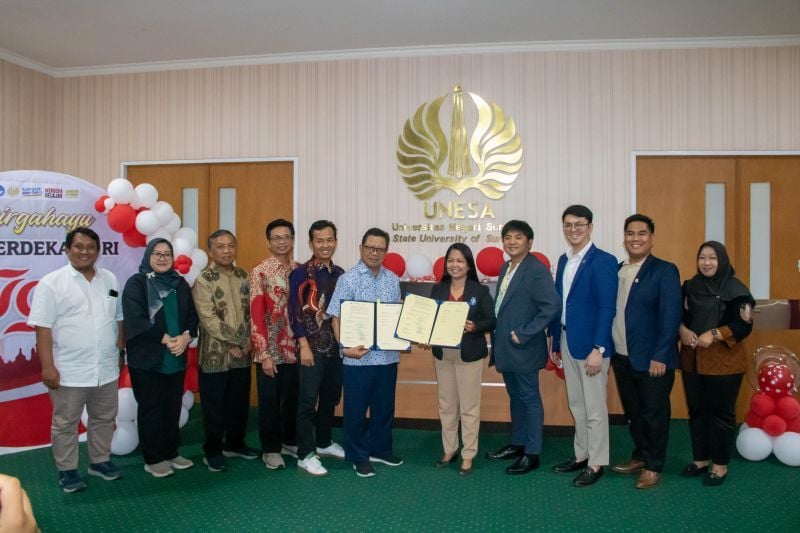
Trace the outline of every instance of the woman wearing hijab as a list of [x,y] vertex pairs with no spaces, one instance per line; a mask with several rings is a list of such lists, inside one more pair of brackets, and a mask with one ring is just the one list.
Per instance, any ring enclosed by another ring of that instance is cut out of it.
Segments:
[[494,329],[496,322],[493,300],[487,287],[479,283],[473,256],[469,247],[459,242],[448,247],[445,258],[445,270],[441,282],[433,287],[431,298],[441,301],[462,301],[470,305],[459,348],[432,347],[437,378],[439,411],[442,427],[443,457],[435,463],[437,467],[444,467],[455,461],[458,456],[459,437],[458,430],[460,421],[462,445],[459,475],[471,474],[473,460],[477,452],[480,416],[481,390],[483,359],[489,354],[485,333]]
[[158,238],[148,242],[138,273],[133,275],[125,285],[122,302],[126,337],[127,359],[134,395],[138,403],[137,419],[139,436],[145,463],[144,470],[156,477],[165,477],[173,474],[175,469],[185,469],[193,466],[193,462],[180,456],[178,450],[180,440],[179,425],[188,345],[197,334],[198,319],[188,283],[173,268],[173,250],[170,241]]
[[735,405],[747,363],[746,355],[740,342],[749,335],[752,329],[752,316],[755,302],[747,287],[736,278],[724,245],[715,241],[708,241],[700,246],[697,257],[698,273],[684,284],[684,315],[680,330],[681,348],[680,359],[683,381],[689,412],[689,423],[694,461],[684,468],[682,475],[686,477],[703,476],[703,485],[714,486],[722,484],[727,477],[728,465],[736,436]]

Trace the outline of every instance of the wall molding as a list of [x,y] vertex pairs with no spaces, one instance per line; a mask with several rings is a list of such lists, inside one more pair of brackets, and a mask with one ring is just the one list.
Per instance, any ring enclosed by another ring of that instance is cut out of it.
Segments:
[[800,34],[795,35],[685,38],[542,41],[378,48],[257,55],[187,60],[165,61],[67,68],[53,67],[4,49],[0,48],[0,59],[37,71],[55,78],[65,78],[108,75],[226,67],[354,60],[361,59],[444,56],[451,55],[475,55],[540,52],[581,51],[693,49],[702,48],[752,48],[800,46]]

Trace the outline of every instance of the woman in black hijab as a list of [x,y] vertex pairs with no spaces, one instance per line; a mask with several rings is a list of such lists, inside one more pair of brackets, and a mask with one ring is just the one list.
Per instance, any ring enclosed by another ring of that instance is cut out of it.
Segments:
[[714,486],[722,484],[727,477],[728,465],[736,436],[736,402],[747,363],[746,355],[740,342],[749,335],[752,329],[752,319],[755,302],[748,288],[736,278],[724,245],[715,241],[707,241],[700,246],[697,257],[698,273],[684,284],[684,316],[680,328],[681,350],[680,356],[683,382],[689,411],[689,422],[694,461],[684,468],[682,475],[688,477],[703,475],[703,485]]
[[165,239],[153,239],[148,243],[138,272],[126,282],[122,299],[128,364],[134,395],[138,403],[137,424],[146,471],[156,477],[165,477],[173,474],[175,469],[190,468],[193,462],[178,455],[180,439],[179,425],[188,345],[197,334],[198,319],[188,283],[173,268],[173,251],[171,243]]

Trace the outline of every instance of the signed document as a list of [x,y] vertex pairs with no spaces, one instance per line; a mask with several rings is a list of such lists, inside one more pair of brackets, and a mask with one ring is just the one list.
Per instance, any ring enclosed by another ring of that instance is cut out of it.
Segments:
[[460,345],[469,309],[468,302],[452,301],[446,301],[439,304],[439,309],[430,338],[430,345],[450,347],[455,347]]
[[395,332],[402,307],[402,303],[388,303],[355,301],[350,300],[342,302],[341,307],[339,344],[345,348],[362,346],[368,349],[391,350],[400,351],[410,349],[410,344],[407,340],[395,338]]
[[403,304],[399,303],[379,303],[376,307],[377,311],[376,326],[376,344],[378,349],[383,350],[389,350],[402,351],[410,349],[410,341],[395,337],[395,333]]
[[363,346],[370,349],[374,344],[375,314],[375,303],[348,300],[341,303],[340,322],[340,344],[345,348]]
[[398,323],[396,333],[398,337],[422,344],[451,347],[456,347],[460,345],[469,308],[467,302],[444,302],[440,304],[434,299],[409,294],[405,299]]

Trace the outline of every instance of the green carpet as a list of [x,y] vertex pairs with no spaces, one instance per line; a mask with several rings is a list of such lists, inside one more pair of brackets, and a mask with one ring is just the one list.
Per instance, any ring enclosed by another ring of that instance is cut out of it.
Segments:
[[[405,459],[405,464],[396,468],[376,464],[377,477],[365,479],[357,478],[350,464],[330,459],[323,460],[331,475],[316,479],[299,472],[290,459],[285,470],[268,472],[260,461],[229,460],[229,471],[211,474],[202,463],[202,426],[197,405],[183,433],[183,454],[196,462],[195,468],[158,480],[143,471],[142,457],[136,453],[113,460],[124,469],[125,479],[109,482],[86,476],[88,488],[81,493],[63,494],[57,485],[49,448],[0,457],[0,472],[18,476],[30,495],[42,531],[280,531],[507,531],[511,530],[556,531],[797,531],[800,514],[800,469],[783,466],[773,457],[755,464],[735,456],[726,484],[715,488],[702,487],[700,479],[683,479],[677,474],[690,457],[686,421],[673,421],[667,466],[661,486],[642,492],[632,487],[636,477],[618,475],[609,470],[595,486],[579,489],[571,486],[572,474],[554,474],[549,467],[571,455],[571,438],[546,436],[541,470],[517,478],[503,474],[503,465],[482,460],[483,452],[506,444],[506,434],[482,433],[481,450],[471,477],[458,477],[455,466],[438,470],[432,465],[441,452],[438,431],[394,430],[395,452]],[[626,460],[630,449],[626,427],[611,426],[612,460]],[[257,445],[255,411],[250,420],[249,444]],[[86,449],[81,444],[81,472],[86,470]],[[342,438],[337,428],[335,438]]]

